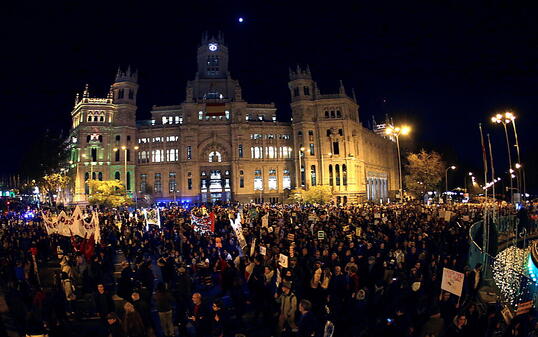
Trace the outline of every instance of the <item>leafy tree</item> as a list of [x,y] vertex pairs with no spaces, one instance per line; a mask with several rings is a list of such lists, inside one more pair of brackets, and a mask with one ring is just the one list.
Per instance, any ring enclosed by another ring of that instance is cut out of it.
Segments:
[[23,175],[31,179],[40,179],[44,176],[59,171],[62,166],[67,161],[68,153],[67,145],[65,141],[65,137],[61,134],[57,135],[52,134],[48,129],[44,134],[39,135],[35,137],[35,141],[23,155],[21,171]]
[[408,190],[419,196],[422,196],[429,191],[432,191],[436,189],[443,178],[445,167],[440,155],[434,151],[428,152],[423,149],[418,153],[412,153],[407,156],[407,160],[406,169],[408,174],[405,178],[405,182]]
[[90,191],[89,202],[94,205],[109,207],[114,207],[127,206],[133,203],[133,200],[127,195],[125,187],[121,181],[117,180],[106,180],[102,181],[96,180],[89,180],[88,182]]
[[329,202],[333,199],[332,191],[330,186],[312,186],[305,190],[300,189],[291,191],[292,196],[295,201],[313,204],[325,204]]
[[[58,201],[63,200],[64,193],[69,182],[71,177],[58,173],[51,173],[53,174],[46,175],[40,180],[38,185],[43,192],[48,195],[51,206],[53,202],[53,195],[55,194],[59,195]],[[58,193],[61,191],[63,193]]]

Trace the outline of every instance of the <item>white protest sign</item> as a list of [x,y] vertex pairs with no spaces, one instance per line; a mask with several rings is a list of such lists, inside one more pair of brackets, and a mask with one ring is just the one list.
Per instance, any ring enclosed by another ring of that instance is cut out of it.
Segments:
[[449,292],[457,296],[461,296],[463,286],[464,278],[464,274],[447,268],[443,268],[443,273],[442,278],[441,289]]
[[266,254],[266,247],[262,246],[258,247],[260,248],[260,254],[265,256]]
[[318,239],[320,239],[320,240],[325,238],[325,232],[323,231],[318,231]]
[[269,214],[265,214],[267,215],[262,216],[262,227],[268,228],[269,220]]
[[282,254],[280,254],[279,257],[279,265],[283,267],[284,268],[288,268],[288,257],[286,255]]

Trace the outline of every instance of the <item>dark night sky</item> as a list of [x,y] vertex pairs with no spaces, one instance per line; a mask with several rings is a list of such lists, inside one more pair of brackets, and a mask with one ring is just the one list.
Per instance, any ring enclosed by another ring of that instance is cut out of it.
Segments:
[[[183,100],[185,83],[195,72],[195,54],[202,32],[222,30],[230,50],[232,76],[240,80],[246,100],[255,103],[276,102],[281,119],[289,118],[289,99],[287,85],[288,66],[310,64],[314,76],[323,91],[337,91],[339,78],[343,80],[347,89],[355,88],[361,108],[361,119],[366,126],[372,115],[380,122],[387,112],[398,123],[408,122],[413,125],[412,140],[402,143],[408,149],[431,148],[440,151],[446,159],[460,167],[450,184],[463,184],[463,173],[472,170],[478,173],[481,163],[478,123],[483,122],[493,138],[497,170],[507,167],[505,138],[500,127],[492,127],[489,117],[495,112],[509,108],[516,112],[523,160],[527,169],[528,182],[536,192],[538,181],[532,177],[538,168],[536,135],[538,67],[536,9],[510,2],[454,1],[450,2],[380,1],[321,2],[277,1],[201,1],[149,2],[50,1],[46,2],[13,2],[2,13],[3,36],[0,138],[2,142],[0,171],[4,173],[17,170],[23,156],[34,140],[47,129],[56,133],[69,128],[69,114],[76,92],[81,92],[85,83],[89,83],[92,95],[104,96],[119,65],[133,64],[140,72],[139,119],[148,118],[151,105],[178,104]],[[241,16],[246,20],[241,24],[236,20]]]

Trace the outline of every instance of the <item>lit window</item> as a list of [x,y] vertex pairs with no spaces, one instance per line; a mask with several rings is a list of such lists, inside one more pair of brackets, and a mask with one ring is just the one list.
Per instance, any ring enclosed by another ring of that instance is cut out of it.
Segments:
[[271,190],[277,190],[277,179],[276,170],[272,169],[273,170],[269,170],[268,185],[268,189]]
[[313,165],[311,167],[311,184],[312,186],[316,186],[316,167],[317,166]]
[[191,146],[187,146],[187,160],[191,160],[192,158],[192,148]]
[[228,121],[230,118],[230,111],[226,110],[225,113],[225,117]]
[[284,189],[291,189],[291,178],[288,169],[284,169],[283,174],[283,184],[282,184]]
[[312,155],[316,154],[314,152],[314,144],[312,143],[311,142],[309,146],[310,150],[310,155],[314,156]]
[[178,149],[167,149],[167,155],[168,161],[177,161],[178,159]]
[[209,154],[209,162],[220,162],[222,161],[222,157],[220,153],[221,152],[214,151]]
[[262,171],[260,170],[255,170],[254,175],[254,190],[263,190],[263,184],[262,175]]
[[170,172],[169,175],[169,192],[175,192],[176,190],[176,173],[174,172]]
[[198,119],[201,120],[203,119],[203,111],[199,111],[198,115]]
[[243,145],[241,144],[239,144],[238,149],[238,154],[239,158],[243,158]]
[[155,173],[154,188],[154,192],[158,193],[162,192],[162,188],[161,175],[160,173]]
[[168,124],[168,118],[164,116],[162,118],[162,124],[164,125]]

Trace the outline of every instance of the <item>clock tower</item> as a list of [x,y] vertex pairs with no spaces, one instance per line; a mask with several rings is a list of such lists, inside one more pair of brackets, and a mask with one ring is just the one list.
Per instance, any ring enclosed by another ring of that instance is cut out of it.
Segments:
[[224,43],[223,35],[220,33],[215,37],[209,37],[206,32],[202,37],[201,43],[198,48],[197,53],[197,71],[194,80],[187,83],[186,102],[193,103],[209,102],[242,101],[241,90],[238,81],[232,79],[228,69],[228,48]]
[[200,78],[211,78],[209,79],[227,78],[229,74],[228,71],[228,48],[224,44],[224,40],[220,32],[217,37],[208,37],[207,33],[205,33],[202,38],[201,44],[198,49],[198,55],[197,60],[198,66],[197,77]]

